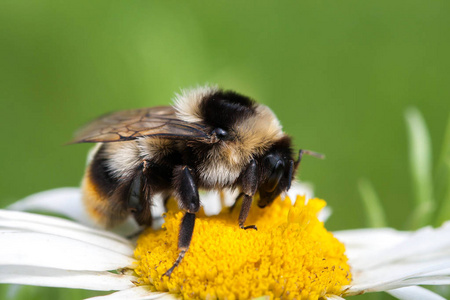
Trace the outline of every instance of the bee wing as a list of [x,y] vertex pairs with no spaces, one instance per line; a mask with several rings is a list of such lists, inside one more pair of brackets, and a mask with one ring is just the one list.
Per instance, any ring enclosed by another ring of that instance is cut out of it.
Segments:
[[197,123],[190,123],[177,119],[174,108],[170,106],[155,107],[115,112],[103,116],[95,120],[88,124],[75,134],[75,138],[69,143],[106,142],[113,142],[126,141],[143,138],[157,137],[175,139],[210,141],[211,137],[206,131],[205,126]]

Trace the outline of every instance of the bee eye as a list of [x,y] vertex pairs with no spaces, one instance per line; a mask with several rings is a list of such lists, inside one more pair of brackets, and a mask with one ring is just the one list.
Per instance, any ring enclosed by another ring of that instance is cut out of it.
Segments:
[[228,136],[228,132],[225,130],[221,128],[215,128],[212,132],[213,136],[214,134],[220,139],[224,139]]

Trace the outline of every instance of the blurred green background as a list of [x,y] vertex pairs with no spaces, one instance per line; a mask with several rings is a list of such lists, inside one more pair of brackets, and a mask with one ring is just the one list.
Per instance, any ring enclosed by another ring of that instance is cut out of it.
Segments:
[[356,184],[360,178],[367,178],[373,183],[386,210],[389,225],[402,229],[412,209],[413,191],[408,162],[407,133],[403,112],[408,106],[416,106],[425,117],[433,143],[433,158],[439,154],[450,109],[450,6],[448,1],[354,1],[191,1],[187,2],[175,1],[0,1],[0,112],[1,132],[0,207],[4,206],[32,193],[63,186],[77,186],[82,177],[88,145],[63,146],[78,127],[103,113],[118,110],[168,104],[179,89],[210,82],[246,94],[270,106],[281,120],[286,132],[293,136],[296,147],[314,150],[328,155],[324,162],[305,156],[299,178],[314,184],[316,195],[326,200],[334,212],[327,226],[332,230],[355,228],[368,225]]

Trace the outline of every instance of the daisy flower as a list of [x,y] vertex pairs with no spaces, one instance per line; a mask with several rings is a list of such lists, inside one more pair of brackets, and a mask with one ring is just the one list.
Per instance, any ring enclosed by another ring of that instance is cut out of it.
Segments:
[[[317,217],[327,204],[321,199],[290,195],[282,200],[278,198],[268,210],[253,206],[247,222],[258,225],[258,231],[239,229],[236,223],[238,209],[212,216],[200,211],[190,248],[183,261],[175,270],[170,278],[162,275],[173,263],[177,256],[177,236],[182,213],[172,209],[166,215],[162,230],[146,229],[134,243],[118,234],[94,228],[64,219],[18,211],[0,210],[0,282],[5,283],[74,288],[117,292],[94,299],[148,299],[165,298],[220,299],[244,299],[261,297],[295,299],[340,299],[365,293],[384,291],[400,299],[445,299],[419,285],[450,285],[450,222],[439,228],[426,227],[414,232],[400,232],[390,228],[349,230],[331,233],[325,229],[323,221]],[[13,205],[10,209],[31,210],[53,210],[84,223],[90,223],[82,212],[79,189],[60,189],[34,195]]]

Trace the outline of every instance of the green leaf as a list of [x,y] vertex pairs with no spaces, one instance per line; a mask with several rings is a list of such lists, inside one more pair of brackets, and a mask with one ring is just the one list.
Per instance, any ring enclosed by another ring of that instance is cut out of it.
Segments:
[[[450,176],[446,179],[448,179],[448,186],[446,195],[444,197],[440,207],[438,216],[436,221],[436,225],[439,226],[445,221],[450,220]],[[450,174],[450,162],[449,164],[447,164],[448,171]]]
[[97,291],[74,289],[62,288],[46,287],[36,286],[22,285],[4,284],[0,284],[0,299],[9,300],[30,300],[53,299],[59,299],[72,300],[85,299],[91,297],[109,294],[112,292]]
[[415,208],[410,220],[410,226],[412,230],[432,223],[432,219],[435,208],[435,202],[433,193],[431,165],[432,159],[430,137],[424,119],[417,108],[411,107],[406,110],[405,115],[408,130],[409,152],[409,157],[411,173],[413,182],[415,201]]
[[386,227],[387,225],[386,216],[382,206],[381,202],[378,197],[375,190],[372,185],[369,181],[365,179],[361,179],[358,183],[358,189],[362,198],[366,210],[367,220],[367,226],[372,227]]
[[444,138],[443,144],[438,163],[436,177],[436,191],[437,199],[440,200],[440,206],[435,225],[438,226],[442,224],[445,220],[450,220],[450,115],[449,117]]

